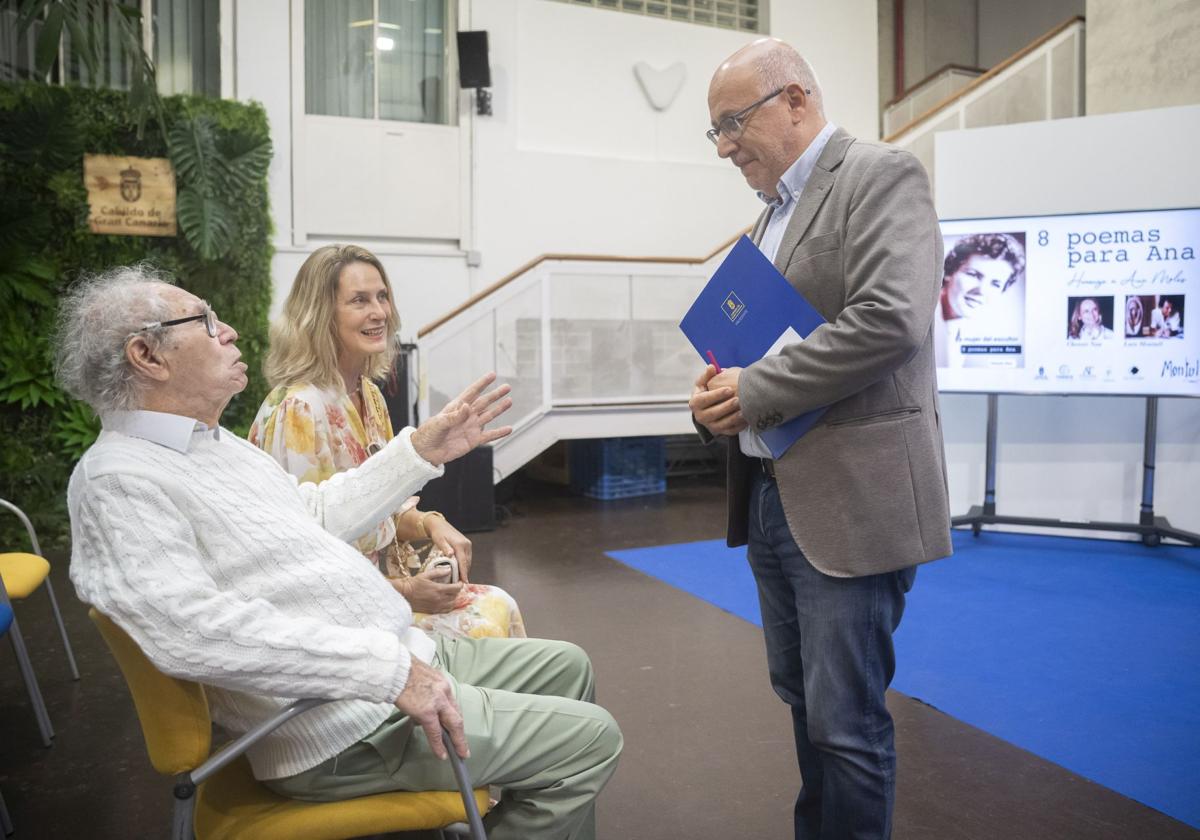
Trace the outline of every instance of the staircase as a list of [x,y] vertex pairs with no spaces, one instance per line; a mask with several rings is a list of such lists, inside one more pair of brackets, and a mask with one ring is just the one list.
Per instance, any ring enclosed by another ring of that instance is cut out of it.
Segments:
[[648,258],[545,254],[471,298],[452,313],[422,328],[418,335],[420,417],[436,412],[483,372],[493,370],[512,387],[513,406],[505,418],[515,431],[493,447],[495,481],[502,480],[560,439],[686,434],[694,431],[687,405],[691,385],[704,364],[677,327],[680,319],[737,238],[701,258]]
[[[1074,17],[1062,23],[1007,59],[914,116],[905,124],[886,136],[884,141],[909,150],[923,163],[932,181],[935,176],[935,134],[945,131],[1082,116],[1084,112],[1084,18]],[[927,103],[928,85],[922,85],[888,107],[889,116],[915,111],[914,102]],[[959,84],[959,80],[945,83],[951,85]]]

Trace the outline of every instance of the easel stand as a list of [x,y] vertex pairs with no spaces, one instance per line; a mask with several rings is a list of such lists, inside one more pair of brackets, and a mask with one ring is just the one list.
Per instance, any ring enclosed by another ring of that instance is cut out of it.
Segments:
[[1138,533],[1146,546],[1158,546],[1165,537],[1200,547],[1200,534],[1185,531],[1172,527],[1165,517],[1155,516],[1153,508],[1154,476],[1158,397],[1146,397],[1145,436],[1143,462],[1143,490],[1138,523],[1084,521],[1000,515],[996,514],[995,469],[996,465],[998,394],[988,394],[988,403],[984,500],[982,506],[973,505],[965,515],[952,517],[952,527],[970,526],[974,535],[978,536],[983,525],[1006,524],[1084,530]]

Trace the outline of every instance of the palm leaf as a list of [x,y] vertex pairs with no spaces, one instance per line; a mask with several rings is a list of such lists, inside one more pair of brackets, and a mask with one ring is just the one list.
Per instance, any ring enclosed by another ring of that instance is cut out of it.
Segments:
[[54,61],[58,54],[59,45],[65,17],[65,10],[59,2],[50,4],[37,39],[35,49],[35,68],[38,75],[44,77],[50,70]]
[[203,259],[213,261],[223,258],[231,248],[233,239],[232,230],[233,215],[229,207],[214,197],[205,195],[193,187],[185,187],[178,194],[176,204],[176,215],[187,241]]
[[216,191],[218,176],[214,168],[219,154],[217,148],[213,120],[206,116],[193,117],[184,116],[168,130],[168,148],[171,161],[179,178],[188,186],[207,196],[213,195]]
[[273,151],[269,136],[244,135],[227,135],[219,142],[225,186],[237,190],[249,188],[260,182],[267,172]]

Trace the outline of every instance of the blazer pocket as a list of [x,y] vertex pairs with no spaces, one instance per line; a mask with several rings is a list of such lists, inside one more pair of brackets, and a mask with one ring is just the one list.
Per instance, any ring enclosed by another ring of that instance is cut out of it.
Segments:
[[852,426],[863,426],[900,420],[922,414],[922,409],[918,406],[912,406],[886,410],[856,417],[830,421],[824,425],[833,428]]
[[827,233],[814,236],[802,241],[793,251],[789,258],[787,265],[790,266],[817,256],[841,250],[841,231],[832,231]]

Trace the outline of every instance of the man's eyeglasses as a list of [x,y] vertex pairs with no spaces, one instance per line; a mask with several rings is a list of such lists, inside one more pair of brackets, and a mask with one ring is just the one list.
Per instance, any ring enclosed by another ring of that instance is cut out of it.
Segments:
[[[721,118],[716,127],[706,131],[706,136],[714,145],[718,145],[721,134],[731,141],[737,141],[744,131],[746,122],[751,112],[774,97],[786,90],[787,85],[765,96],[743,109],[734,114]],[[805,94],[812,94],[806,88]]]
[[218,332],[218,319],[214,311],[209,305],[205,303],[203,312],[199,314],[166,321],[149,323],[130,334],[129,339],[141,332],[154,329],[170,327],[196,321],[203,321],[206,331],[210,337],[216,337]]

